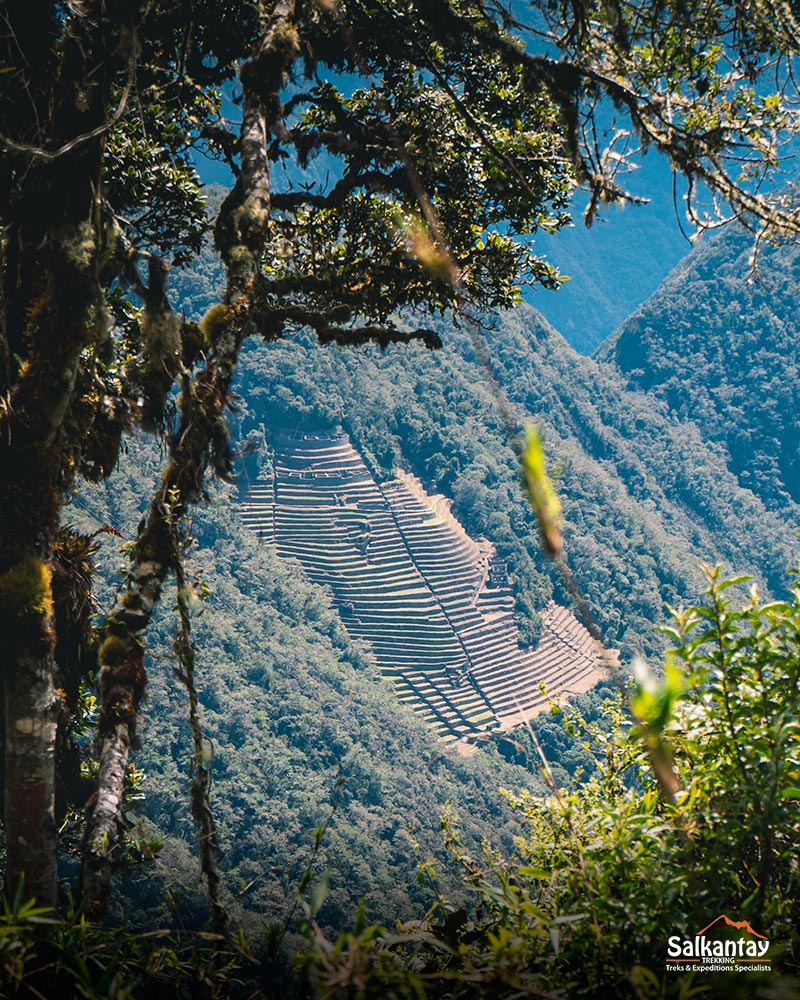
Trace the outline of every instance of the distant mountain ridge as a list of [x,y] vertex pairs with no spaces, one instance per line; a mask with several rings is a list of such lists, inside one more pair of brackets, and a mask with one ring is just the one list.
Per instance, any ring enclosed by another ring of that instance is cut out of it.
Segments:
[[800,280],[800,247],[793,243],[760,247],[753,270],[753,236],[739,228],[729,227],[685,259],[659,288],[597,351],[596,359],[611,363],[623,374],[628,387],[647,391],[679,419],[694,421],[743,487],[758,495],[771,510],[782,511],[800,504],[800,327],[796,313]]
[[603,210],[591,229],[587,230],[580,217],[586,198],[578,192],[573,200],[574,226],[551,236],[537,233],[536,248],[569,279],[556,293],[536,288],[524,292],[526,301],[540,311],[577,351],[589,355],[638,307],[644,302],[692,248],[687,235],[694,230],[688,223],[681,229],[680,217],[683,213],[679,182],[677,201],[672,172],[661,157],[639,156],[635,172],[624,178],[624,184],[634,195],[646,199],[649,203],[611,206]]

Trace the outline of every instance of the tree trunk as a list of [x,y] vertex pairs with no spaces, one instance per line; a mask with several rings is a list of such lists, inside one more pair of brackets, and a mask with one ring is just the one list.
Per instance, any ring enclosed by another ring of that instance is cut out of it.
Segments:
[[98,743],[100,763],[97,792],[89,807],[84,842],[81,892],[86,914],[96,918],[107,908],[112,871],[119,852],[122,801],[130,748],[146,681],[142,635],[148,626],[163,583],[180,556],[180,523],[189,505],[201,496],[206,465],[221,463],[219,451],[230,382],[243,334],[243,322],[240,317],[231,323],[232,329],[205,369],[183,388],[180,423],[170,442],[170,459],[133,551],[133,562],[127,586],[108,615],[98,656],[101,669],[102,708],[98,722]]
[[67,28],[59,3],[33,4],[15,0],[7,5],[0,54],[13,66],[26,65],[26,84],[0,91],[0,122],[8,148],[2,152],[6,180],[2,213],[5,227],[2,260],[0,376],[0,634],[3,638],[4,801],[8,864],[5,892],[12,899],[21,881],[25,897],[35,896],[38,904],[53,906],[56,900],[55,749],[59,701],[56,678],[51,562],[64,496],[79,468],[84,439],[72,409],[82,353],[95,335],[88,319],[103,303],[98,276],[99,208],[104,140],[98,129],[105,122],[108,81],[116,73],[118,41],[115,30],[105,34],[91,16],[70,17]]
[[139,637],[148,626],[164,580],[173,559],[164,517],[163,484],[151,506],[145,528],[137,541],[129,585],[108,616],[98,657],[101,670],[102,708],[98,723],[98,750],[100,761],[97,790],[88,810],[83,849],[81,893],[87,915],[92,917],[100,916],[107,907],[113,867],[118,856],[124,784],[139,706],[145,689],[144,647]]
[[34,898],[39,906],[56,907],[56,876],[55,773],[54,766],[58,702],[53,680],[53,660],[51,655],[37,656],[22,652],[4,676],[5,720],[5,817],[7,840],[6,897],[12,900],[21,882],[23,898]]

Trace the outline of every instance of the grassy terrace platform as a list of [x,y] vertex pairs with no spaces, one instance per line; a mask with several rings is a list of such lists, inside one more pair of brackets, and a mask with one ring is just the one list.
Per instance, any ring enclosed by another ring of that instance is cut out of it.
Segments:
[[601,650],[568,609],[550,603],[542,613],[543,635],[535,651],[520,649],[512,594],[491,542],[472,540],[451,512],[447,498],[428,495],[417,478],[399,471],[397,480],[379,485],[343,431],[278,434],[275,439],[274,478],[253,482],[241,510],[244,522],[283,557],[298,559],[312,580],[330,588],[347,632],[370,643],[382,672],[393,680],[401,700],[413,707],[444,740],[467,740],[478,732],[508,730],[543,710],[548,696],[584,692],[601,678]]

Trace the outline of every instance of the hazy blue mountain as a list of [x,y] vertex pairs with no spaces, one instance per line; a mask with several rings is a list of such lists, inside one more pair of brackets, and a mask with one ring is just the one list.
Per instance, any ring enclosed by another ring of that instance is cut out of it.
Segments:
[[627,185],[635,195],[649,199],[647,204],[630,204],[602,209],[593,226],[587,230],[581,218],[586,198],[579,192],[574,201],[574,226],[551,236],[543,235],[536,240],[537,251],[544,255],[571,279],[556,292],[534,289],[525,291],[525,299],[542,313],[576,350],[588,355],[632,312],[653,293],[669,272],[692,248],[686,234],[694,231],[686,223],[681,184],[677,183],[673,194],[673,177],[664,160],[653,154],[640,158],[638,170],[627,178]]

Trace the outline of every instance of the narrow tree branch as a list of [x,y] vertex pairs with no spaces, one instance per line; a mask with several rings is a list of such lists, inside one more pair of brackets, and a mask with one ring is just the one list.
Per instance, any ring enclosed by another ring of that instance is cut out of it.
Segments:
[[321,343],[334,342],[343,346],[354,346],[372,342],[384,348],[393,343],[407,343],[420,340],[429,350],[438,350],[443,346],[439,333],[430,329],[422,328],[407,332],[374,325],[368,325],[363,327],[341,328],[332,326],[319,328],[315,331]]
[[131,571],[127,586],[106,619],[99,656],[103,705],[98,721],[98,735],[100,766],[97,792],[89,808],[83,854],[82,891],[88,916],[100,916],[107,906],[112,869],[119,853],[121,813],[125,777],[140,703],[146,686],[143,634],[149,625],[165,579],[177,562],[174,540],[174,525],[183,515],[188,504],[201,497],[204,471],[213,460],[226,401],[233,359],[215,357],[184,392],[179,426],[170,443],[171,457],[133,549]]
[[338,208],[354,190],[362,188],[371,192],[392,193],[396,192],[409,193],[403,168],[399,168],[388,174],[377,170],[363,171],[351,170],[335,184],[327,194],[299,191],[272,194],[272,207],[277,210],[293,212],[302,207],[306,206],[323,209]]

